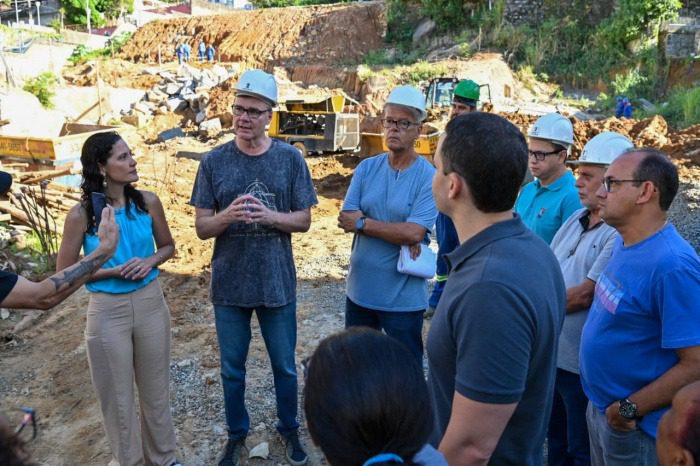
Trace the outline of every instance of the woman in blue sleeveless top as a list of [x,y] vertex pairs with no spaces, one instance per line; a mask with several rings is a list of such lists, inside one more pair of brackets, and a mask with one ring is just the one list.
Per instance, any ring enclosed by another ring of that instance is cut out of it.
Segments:
[[[85,333],[90,371],[113,456],[112,465],[127,466],[147,464],[170,466],[177,463],[175,455],[175,437],[169,402],[170,322],[169,311],[157,278],[159,273],[158,266],[174,255],[174,244],[159,197],[152,193],[138,190],[131,184],[139,179],[133,154],[123,139],[115,131],[91,135],[84,143],[81,156],[83,171],[81,202],[68,212],[57,260],[58,271],[78,262],[81,246],[86,256],[98,245],[93,208],[90,199],[93,192],[103,193],[115,210],[115,218],[120,230],[120,239],[114,256],[96,272],[86,286],[90,293]],[[140,406],[140,425],[137,417],[133,385],[134,380],[138,389]]]

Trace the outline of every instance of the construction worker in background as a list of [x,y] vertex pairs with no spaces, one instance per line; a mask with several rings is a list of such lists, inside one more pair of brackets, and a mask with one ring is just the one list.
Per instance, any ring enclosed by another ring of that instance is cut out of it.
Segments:
[[621,134],[613,132],[603,132],[593,138],[586,144],[578,161],[569,162],[578,167],[576,185],[583,208],[575,212],[562,226],[554,237],[551,247],[560,265],[567,289],[566,300],[566,314],[559,341],[553,406],[548,429],[548,466],[591,465],[586,413],[588,401],[582,387],[579,373],[579,347],[581,332],[591,305],[596,284],[611,255],[614,239],[618,236],[614,228],[606,224],[600,217],[600,199],[595,195],[604,182],[606,167],[625,151],[633,147],[632,142]]
[[200,63],[204,62],[205,57],[206,47],[205,42],[201,39],[198,46],[198,58]]
[[528,131],[529,141],[529,170],[536,179],[524,186],[515,205],[515,212],[519,214],[525,224],[546,242],[549,244],[560,227],[574,212],[582,207],[574,184],[575,180],[573,174],[565,167],[568,153],[573,143],[573,127],[569,119],[557,113],[549,113],[539,118]]
[[182,43],[178,43],[178,45],[176,47],[176,53],[178,61],[178,64],[182,64],[182,62],[184,55],[184,46]]
[[185,42],[183,46],[183,58],[186,64],[187,63],[188,63],[190,58],[191,52],[191,46],[188,44],[190,43]]
[[624,112],[624,108],[623,97],[621,96],[617,96],[616,98],[615,113],[615,117],[620,118],[622,118]]
[[214,61],[215,51],[215,50],[212,44],[210,44],[206,47],[206,51],[207,61],[211,63],[212,62]]
[[[441,212],[438,212],[436,223],[436,239],[438,244],[437,265],[435,283],[432,294],[429,299],[428,308],[425,314],[425,318],[431,318],[434,313],[439,301],[447,279],[447,265],[443,256],[451,252],[459,245],[459,241],[456,230],[452,221],[449,217]],[[464,113],[468,113],[476,111],[480,95],[480,86],[475,82],[471,80],[462,80],[455,86],[450,115],[450,120]]]
[[629,98],[624,98],[623,101],[623,115],[621,115],[625,118],[632,118],[633,114],[633,108]]

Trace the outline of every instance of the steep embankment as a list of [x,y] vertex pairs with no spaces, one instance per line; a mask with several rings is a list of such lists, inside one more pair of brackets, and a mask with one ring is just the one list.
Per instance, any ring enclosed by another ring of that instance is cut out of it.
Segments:
[[156,60],[160,47],[162,57],[172,59],[176,45],[183,40],[190,44],[196,58],[196,47],[201,40],[213,44],[217,52],[217,61],[240,62],[269,69],[273,66],[302,64],[335,65],[357,60],[370,50],[381,47],[383,43],[382,37],[386,29],[384,4],[377,2],[363,2],[346,5],[283,8],[237,11],[223,15],[181,18],[151,22],[140,28],[122,50],[121,57],[131,61],[144,62]]

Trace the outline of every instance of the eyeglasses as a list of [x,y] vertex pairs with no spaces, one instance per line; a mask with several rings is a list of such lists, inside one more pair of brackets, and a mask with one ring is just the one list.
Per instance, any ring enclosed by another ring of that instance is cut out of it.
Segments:
[[412,126],[419,126],[421,123],[414,123],[407,120],[398,120],[387,118],[382,118],[381,121],[383,128],[388,129],[394,127],[398,129],[405,130]]
[[552,155],[560,153],[563,149],[555,149],[555,150],[548,152],[536,151],[528,150],[528,153],[529,157],[533,157],[535,160],[540,162],[545,160],[546,156]]
[[620,180],[609,176],[604,178],[603,182],[606,192],[610,193],[612,192],[612,188],[615,184],[628,182],[639,183],[649,180],[635,179],[628,179]]
[[232,107],[233,114],[237,116],[242,116],[246,113],[250,119],[256,120],[260,118],[263,114],[271,111],[271,108],[269,108],[262,110],[254,108],[248,108],[236,105]]

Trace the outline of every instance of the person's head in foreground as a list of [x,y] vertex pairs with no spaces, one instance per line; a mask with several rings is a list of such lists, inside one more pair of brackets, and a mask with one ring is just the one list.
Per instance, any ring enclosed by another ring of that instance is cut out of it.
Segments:
[[422,370],[410,352],[398,340],[366,327],[355,327],[326,338],[321,342],[308,362],[304,399],[304,406],[310,435],[313,441],[323,452],[331,466],[361,466],[399,464],[414,465],[414,457],[426,444],[433,425],[427,387]]
[[664,414],[659,423],[656,441],[658,459],[661,466],[670,466],[674,465],[693,466],[700,465],[700,381],[690,384],[679,390],[673,399],[671,409]]

